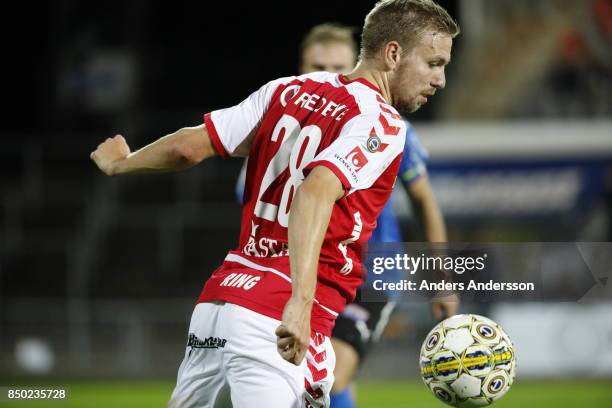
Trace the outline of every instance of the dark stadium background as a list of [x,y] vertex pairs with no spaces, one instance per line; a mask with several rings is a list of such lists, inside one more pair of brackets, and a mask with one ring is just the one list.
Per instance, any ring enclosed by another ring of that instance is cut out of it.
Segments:
[[[72,389],[70,407],[152,406],[165,404],[182,354],[190,313],[206,276],[219,265],[227,250],[236,246],[240,213],[233,189],[241,162],[215,159],[183,173],[110,179],[96,172],[88,154],[105,138],[121,132],[135,149],[183,126],[199,124],[205,111],[235,104],[268,80],[296,73],[299,41],[312,25],[332,21],[360,28],[374,1],[242,2],[173,2],[125,1],[90,2],[66,0],[2,4],[0,31],[0,96],[3,100],[0,131],[0,386],[48,384]],[[607,0],[572,0],[439,1],[463,26],[447,71],[448,87],[410,118],[432,156],[430,172],[453,241],[521,242],[558,241],[612,241],[612,109],[611,2]],[[488,305],[463,311],[483,310],[502,323],[533,360],[545,351],[567,356],[542,363],[519,362],[520,381],[499,406],[555,407],[609,406],[610,369],[586,369],[583,361],[593,361],[571,348],[571,344],[591,344],[595,361],[611,361],[610,285],[596,284],[609,292],[605,301],[590,305],[552,302]],[[405,303],[392,321],[384,341],[363,370],[358,394],[362,407],[439,406],[418,378],[416,363],[421,340],[434,323],[425,305]],[[420,233],[403,195],[396,202],[408,240],[420,240]],[[558,272],[560,291],[572,291],[572,275],[561,253],[549,267]],[[555,339],[541,349],[528,342],[535,327],[542,338]],[[578,336],[593,332],[594,344]]]
[[[359,1],[259,2],[164,2],[130,1],[89,2],[67,1],[40,2],[34,7],[12,4],[3,12],[5,21],[2,28],[3,72],[3,94],[11,113],[3,118],[3,130],[28,131],[52,130],[67,131],[117,131],[110,123],[119,112],[106,117],[83,109],[67,109],[58,102],[58,82],[66,65],[76,68],[98,50],[121,50],[133,55],[137,65],[136,94],[126,110],[121,108],[121,116],[150,109],[181,110],[188,108],[204,110],[208,107],[225,106],[235,103],[272,78],[295,74],[300,40],[312,25],[332,21],[360,28],[373,2]],[[456,1],[441,1],[456,16]],[[432,115],[430,109],[418,115],[429,119]]]

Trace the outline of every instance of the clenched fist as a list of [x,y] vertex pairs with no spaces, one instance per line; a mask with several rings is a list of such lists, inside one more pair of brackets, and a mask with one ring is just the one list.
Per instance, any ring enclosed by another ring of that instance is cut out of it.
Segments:
[[114,168],[117,162],[126,158],[130,153],[130,149],[126,141],[122,135],[118,135],[107,139],[97,147],[97,149],[91,153],[90,158],[95,162],[99,169],[107,175],[111,175],[115,174]]
[[287,303],[284,309],[281,325],[278,326],[275,333],[277,337],[277,350],[282,357],[287,361],[296,365],[300,365],[306,354],[310,340],[310,329],[311,303],[298,300],[292,297]]

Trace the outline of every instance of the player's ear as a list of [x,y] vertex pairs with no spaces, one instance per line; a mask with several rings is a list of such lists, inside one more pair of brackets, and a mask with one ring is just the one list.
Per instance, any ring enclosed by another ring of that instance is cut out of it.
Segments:
[[391,71],[395,70],[399,63],[401,56],[401,47],[397,41],[390,41],[383,46],[382,53],[383,63],[386,71]]

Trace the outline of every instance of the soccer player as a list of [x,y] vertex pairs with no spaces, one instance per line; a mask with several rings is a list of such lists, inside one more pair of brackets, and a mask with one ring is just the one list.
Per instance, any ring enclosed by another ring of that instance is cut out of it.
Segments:
[[[299,73],[303,74],[321,71],[325,71],[335,73],[347,74],[354,68],[357,55],[357,45],[353,37],[352,30],[348,27],[341,26],[337,24],[325,23],[313,27],[304,38],[300,46],[300,54]],[[235,191],[238,200],[241,204],[243,199],[248,159],[245,160],[238,178]]]
[[[331,392],[331,408],[350,408],[356,406],[350,387],[364,358],[379,339],[395,306],[394,299],[377,294],[376,298],[381,301],[354,301],[337,318],[332,333],[331,341],[336,355],[336,363],[334,371],[335,380]],[[406,140],[398,176],[407,192],[416,213],[423,227],[425,238],[431,242],[446,242],[446,233],[443,218],[428,179],[425,162],[428,157],[427,152],[420,143],[411,125],[406,121]],[[300,49],[300,75],[318,71],[347,74],[355,65],[357,57],[357,47],[351,28],[333,24],[321,24],[312,28],[303,40]],[[389,200],[378,218],[376,228],[373,232],[369,242],[398,242],[402,240],[398,221]],[[246,160],[236,186],[237,198],[242,202],[246,172]],[[436,318],[442,317],[436,303],[433,303]],[[456,313],[456,307],[448,311],[450,315]]]
[[431,0],[384,0],[376,4],[365,20],[360,63],[348,76],[323,72],[272,80],[236,106],[207,113],[203,124],[178,130],[133,153],[121,135],[105,140],[90,156],[106,175],[182,170],[213,156],[249,157],[239,245],[207,281],[192,316],[187,349],[169,405],[173,407],[212,407],[222,387],[229,385],[233,407],[328,407],[335,358],[329,337],[336,317],[354,297],[364,275],[360,257],[378,216],[390,194],[399,169],[406,129],[400,115],[415,111],[445,84],[444,68],[450,60],[452,41],[459,29],[447,12]]
[[302,41],[300,48],[300,65],[299,69],[301,74],[309,73],[319,71],[347,74],[354,68],[357,56],[357,45],[353,37],[352,28],[330,23],[318,25],[312,28]]

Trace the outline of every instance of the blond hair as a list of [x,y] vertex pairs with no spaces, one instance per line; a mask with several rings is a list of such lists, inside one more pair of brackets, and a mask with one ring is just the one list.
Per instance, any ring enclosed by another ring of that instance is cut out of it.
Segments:
[[335,42],[348,45],[357,57],[358,47],[353,34],[354,30],[353,28],[333,23],[324,23],[313,27],[305,36],[302,41],[300,47],[300,62],[305,50],[314,44],[326,44]]
[[412,48],[424,32],[431,30],[444,33],[454,37],[459,34],[460,30],[459,26],[446,10],[432,0],[380,0],[366,17],[362,33],[362,41],[360,54],[361,58],[373,58],[384,45],[390,41],[397,41],[401,47],[407,50]]

